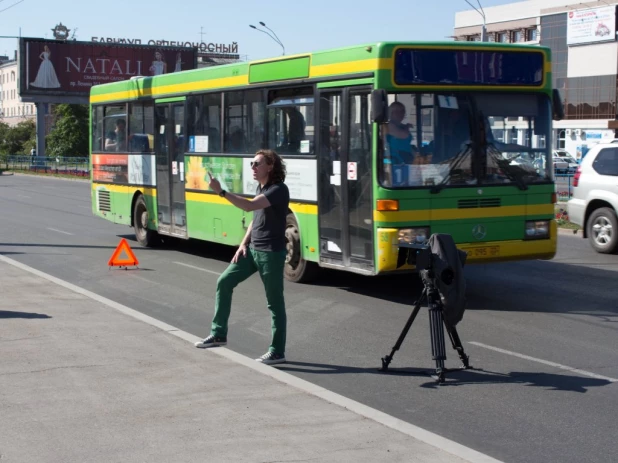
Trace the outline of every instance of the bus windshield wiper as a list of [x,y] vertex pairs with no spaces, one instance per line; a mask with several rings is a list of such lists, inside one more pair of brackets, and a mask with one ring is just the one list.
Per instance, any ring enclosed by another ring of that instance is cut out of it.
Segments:
[[436,194],[440,192],[448,183],[452,177],[453,172],[472,150],[473,142],[468,142],[462,150],[453,158],[449,164],[450,166],[448,174],[444,178],[441,182],[430,189],[430,194]]
[[510,160],[502,158],[501,153],[492,142],[487,145],[487,153],[495,164],[501,169],[508,178],[515,182],[519,189],[523,191],[527,190],[528,187],[524,179],[520,168],[511,165]]

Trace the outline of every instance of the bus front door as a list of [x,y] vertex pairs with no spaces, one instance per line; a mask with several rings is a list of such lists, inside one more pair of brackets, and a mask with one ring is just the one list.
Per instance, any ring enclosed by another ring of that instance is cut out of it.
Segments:
[[184,102],[156,104],[155,138],[156,156],[158,231],[163,234],[175,236],[183,238],[187,238],[187,227],[185,197],[185,177],[184,154],[185,150],[184,123]]
[[356,272],[370,274],[374,272],[373,219],[372,194],[372,125],[370,119],[370,88],[360,87],[359,88],[333,89],[324,88],[319,91],[319,163],[318,200],[320,244],[320,261],[323,266],[343,267]]

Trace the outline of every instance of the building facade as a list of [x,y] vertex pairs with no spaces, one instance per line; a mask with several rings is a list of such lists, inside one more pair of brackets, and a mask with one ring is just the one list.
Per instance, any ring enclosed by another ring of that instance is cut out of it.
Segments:
[[36,120],[36,106],[32,103],[23,103],[19,95],[18,78],[18,64],[17,60],[0,60],[0,122],[4,122],[10,126],[14,126],[27,119]]
[[[606,0],[585,2],[569,0],[528,0],[484,9],[486,28],[486,40],[492,42],[538,45],[549,47],[552,52],[552,70],[554,87],[559,89],[565,112],[564,120],[554,122],[553,149],[565,149],[575,157],[582,158],[593,144],[618,138],[618,119],[616,103],[618,79],[618,43],[616,39],[616,11],[618,0]],[[455,19],[454,38],[459,41],[481,41],[483,18],[476,10],[457,12]]]

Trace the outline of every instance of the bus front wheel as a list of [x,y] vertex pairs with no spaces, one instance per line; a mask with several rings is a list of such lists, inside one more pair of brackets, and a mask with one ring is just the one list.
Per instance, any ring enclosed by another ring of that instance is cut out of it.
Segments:
[[156,246],[160,241],[160,237],[156,231],[148,229],[149,214],[143,195],[140,195],[135,202],[133,220],[134,229],[136,238],[140,245],[147,247]]
[[285,233],[286,241],[286,252],[287,250],[284,273],[287,280],[298,283],[310,281],[316,276],[319,268],[316,263],[307,261],[302,256],[302,252],[299,228],[296,220],[293,214],[289,213],[286,219],[286,229]]

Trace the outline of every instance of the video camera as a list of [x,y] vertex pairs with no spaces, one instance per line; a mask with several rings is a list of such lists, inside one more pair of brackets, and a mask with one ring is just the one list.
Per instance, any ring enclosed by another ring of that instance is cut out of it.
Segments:
[[414,265],[419,272],[424,285],[423,292],[416,302],[413,310],[406,324],[390,354],[382,358],[382,366],[381,371],[387,371],[394,354],[400,347],[423,303],[427,304],[430,321],[430,326],[432,357],[436,362],[436,372],[435,376],[439,382],[444,382],[446,369],[443,364],[446,359],[444,336],[442,325],[445,327],[453,347],[458,353],[464,369],[470,368],[468,357],[465,353],[455,326],[462,319],[466,304],[465,291],[466,287],[463,272],[463,267],[467,258],[467,254],[457,248],[451,235],[445,234],[432,234],[427,242],[400,243],[397,264],[397,269],[405,264]]
[[451,235],[445,234],[432,234],[427,242],[418,243],[400,243],[397,263],[397,267],[401,267],[405,263],[416,266],[425,285],[433,287],[438,291],[443,306],[444,318],[449,325],[454,326],[462,319],[466,304],[465,293],[466,288],[463,268],[468,254],[458,249]]
[[431,248],[427,242],[422,243],[399,243],[399,250],[397,262],[397,268],[399,268],[405,264],[414,265],[417,270],[427,270],[431,268],[432,253]]

